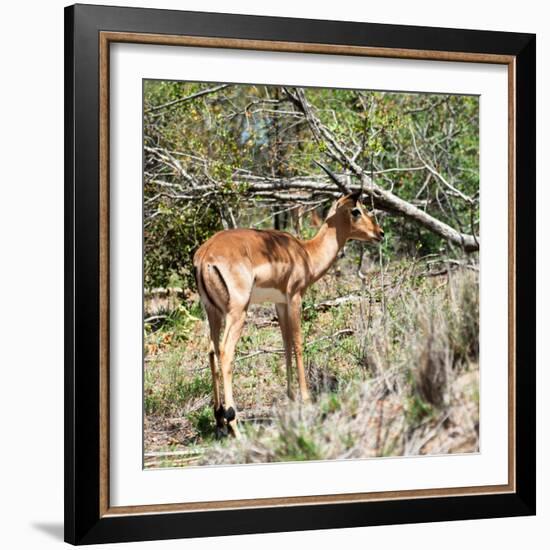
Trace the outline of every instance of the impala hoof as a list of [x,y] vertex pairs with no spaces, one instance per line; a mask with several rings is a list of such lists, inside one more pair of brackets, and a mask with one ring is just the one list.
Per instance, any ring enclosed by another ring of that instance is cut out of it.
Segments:
[[229,422],[233,421],[235,419],[236,415],[234,408],[230,406],[225,412],[225,419]]

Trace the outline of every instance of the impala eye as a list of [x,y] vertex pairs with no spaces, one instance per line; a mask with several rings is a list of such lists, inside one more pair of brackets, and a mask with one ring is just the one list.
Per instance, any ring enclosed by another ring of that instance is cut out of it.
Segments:
[[356,218],[360,217],[361,213],[361,210],[358,208],[354,208],[351,212],[352,216],[355,218]]

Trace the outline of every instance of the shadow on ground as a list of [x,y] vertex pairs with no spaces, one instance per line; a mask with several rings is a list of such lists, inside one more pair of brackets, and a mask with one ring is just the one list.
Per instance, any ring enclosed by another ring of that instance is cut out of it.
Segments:
[[53,522],[50,523],[46,522],[36,522],[31,524],[32,528],[45,534],[56,540],[60,541],[64,541],[64,528],[63,523]]

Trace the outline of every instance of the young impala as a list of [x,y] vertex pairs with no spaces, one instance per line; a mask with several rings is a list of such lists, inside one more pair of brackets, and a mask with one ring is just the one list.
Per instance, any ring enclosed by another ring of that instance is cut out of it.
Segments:
[[[302,298],[307,288],[323,276],[335,261],[339,252],[349,239],[378,242],[383,238],[383,231],[366,211],[360,201],[361,192],[345,195],[334,203],[315,237],[310,240],[301,240],[288,233],[274,230],[236,229],[222,231],[214,235],[199,248],[194,257],[194,270],[201,301],[206,311],[210,330],[210,342],[209,359],[213,382],[214,412],[218,436],[227,433],[227,425],[234,436],[239,437],[232,387],[232,363],[236,346],[244,324],[247,310],[250,303],[274,302],[284,344],[288,395],[293,399],[292,382],[292,356],[294,352],[302,401],[310,400],[304,369],[302,354],[301,313]],[[223,378],[224,401],[222,405],[218,364]],[[223,320],[225,325],[221,342],[220,336]]]

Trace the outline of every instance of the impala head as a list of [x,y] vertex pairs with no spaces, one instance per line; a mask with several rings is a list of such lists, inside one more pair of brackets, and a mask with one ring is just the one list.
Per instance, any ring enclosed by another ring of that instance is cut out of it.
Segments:
[[361,191],[348,194],[338,200],[331,209],[327,217],[327,224],[335,226],[345,240],[349,239],[370,242],[379,242],[383,239],[384,233],[383,229],[376,223],[373,216],[369,215],[360,200],[361,196]]

